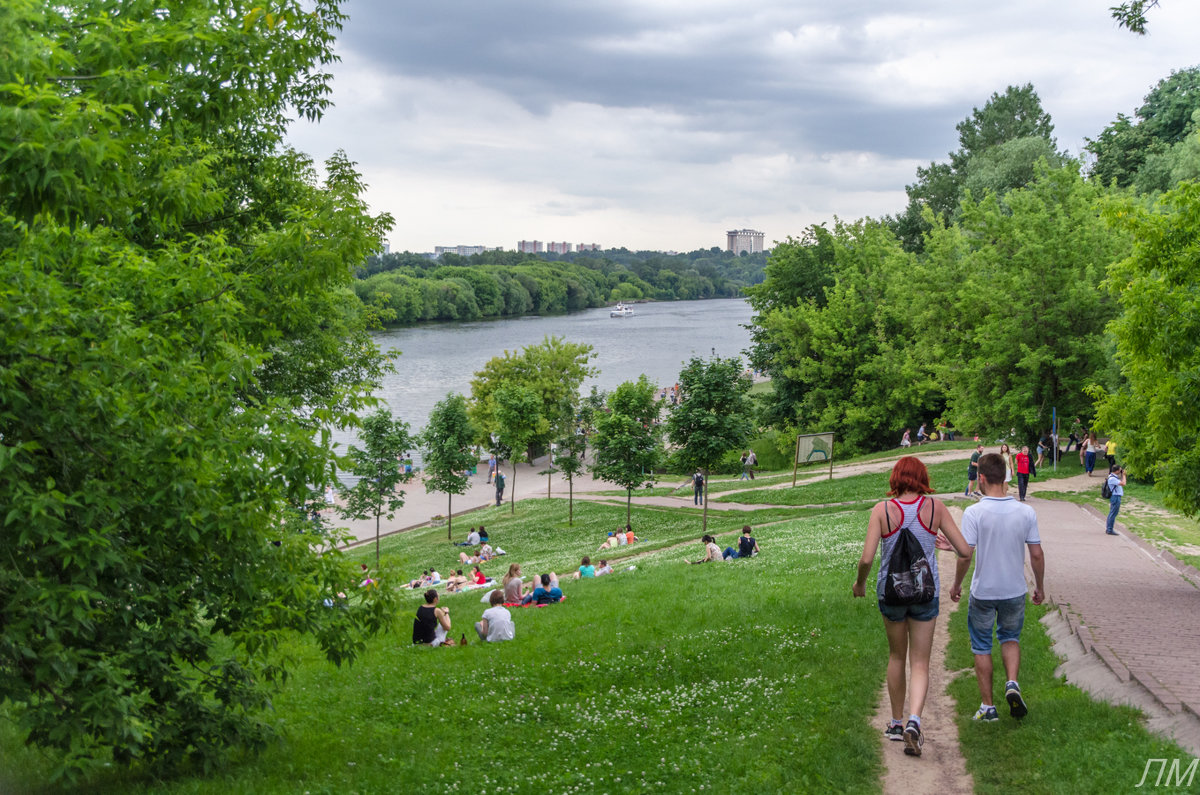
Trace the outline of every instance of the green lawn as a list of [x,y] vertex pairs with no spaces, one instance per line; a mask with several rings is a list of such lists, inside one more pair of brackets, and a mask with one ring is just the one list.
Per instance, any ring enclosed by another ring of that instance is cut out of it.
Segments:
[[[273,705],[286,737],[260,755],[215,774],[168,779],[95,777],[92,791],[217,793],[484,792],[875,792],[880,772],[878,729],[871,721],[886,661],[886,646],[873,603],[848,596],[865,514],[829,514],[764,527],[757,533],[764,554],[753,560],[690,566],[684,562],[702,554],[698,542],[637,560],[635,568],[591,581],[564,581],[565,603],[541,609],[514,610],[518,638],[512,643],[440,649],[410,646],[411,610],[402,611],[391,634],[373,641],[356,665],[340,670],[327,665],[310,645],[298,643],[291,648],[300,665]],[[566,505],[537,505],[514,521],[497,516],[487,524],[504,547],[542,549],[527,569],[562,568],[597,538],[599,528],[589,522],[567,530],[552,520]],[[39,757],[16,747],[15,738],[0,728],[0,753],[17,760],[6,792],[38,789]],[[482,611],[478,592],[446,597],[457,638]],[[665,533],[672,521],[646,525]],[[398,541],[390,555],[408,556]],[[417,546],[434,542],[405,534]]]
[[[1030,713],[1019,722],[1009,716],[1003,700],[1004,675],[998,644],[993,648],[994,690],[1001,719],[998,723],[977,723],[971,719],[980,702],[974,672],[960,674],[948,688],[956,701],[960,744],[978,793],[1002,795],[1017,792],[1059,793],[1134,792],[1149,758],[1186,759],[1188,755],[1177,746],[1152,734],[1145,728],[1144,716],[1138,710],[1101,703],[1054,673],[1060,661],[1040,620],[1050,608],[1028,604],[1021,640],[1022,655],[1020,681]],[[967,628],[967,595],[965,587],[962,605],[950,618],[950,645],[945,664],[950,671],[973,667]]]
[[[835,505],[876,501],[883,498],[888,490],[889,471],[800,483],[794,488],[748,490],[716,498],[716,502],[732,502],[745,504],[800,505]],[[927,463],[931,484],[938,493],[961,493],[967,486],[967,462],[965,459]],[[1056,471],[1049,467],[1041,468],[1033,482],[1041,482],[1068,477],[1084,472],[1077,459],[1064,458]]]

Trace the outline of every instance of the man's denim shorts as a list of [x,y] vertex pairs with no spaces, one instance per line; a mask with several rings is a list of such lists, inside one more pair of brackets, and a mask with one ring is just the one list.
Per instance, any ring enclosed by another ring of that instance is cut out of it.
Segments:
[[935,597],[931,602],[908,605],[894,606],[885,604],[883,599],[878,600],[880,611],[886,620],[893,622],[901,622],[907,619],[924,622],[937,618],[939,611],[939,598]]
[[973,653],[979,655],[990,654],[993,646],[992,634],[994,626],[997,641],[1001,644],[1019,640],[1024,620],[1026,595],[1021,595],[1013,598],[993,600],[978,599],[973,596],[969,599],[968,620],[970,642]]

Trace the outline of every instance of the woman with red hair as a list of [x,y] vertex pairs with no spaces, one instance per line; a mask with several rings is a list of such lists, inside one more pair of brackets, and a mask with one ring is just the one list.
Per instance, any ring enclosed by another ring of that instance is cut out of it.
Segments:
[[[968,557],[971,551],[945,505],[939,500],[925,496],[934,492],[925,465],[915,456],[904,456],[894,465],[889,482],[891,499],[877,503],[872,510],[856,581],[852,589],[853,597],[865,597],[865,584],[878,549],[882,545],[877,590],[879,608],[883,616],[889,647],[887,679],[892,718],[884,733],[891,740],[904,741],[906,754],[920,757],[923,741],[920,716],[929,686],[929,667],[934,631],[939,608],[939,586],[936,550],[939,530],[960,557]],[[906,534],[907,530],[917,541],[931,571],[933,583],[932,600],[909,604],[893,604],[885,598],[885,585],[889,576],[889,563],[896,545]],[[910,714],[907,724],[902,723],[906,689],[906,657],[910,676],[908,689]]]

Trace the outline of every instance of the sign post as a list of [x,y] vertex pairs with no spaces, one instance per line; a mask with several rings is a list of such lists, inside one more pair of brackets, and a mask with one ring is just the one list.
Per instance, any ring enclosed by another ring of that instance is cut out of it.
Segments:
[[797,435],[796,451],[794,460],[793,477],[793,488],[796,484],[798,467],[801,462],[806,463],[825,460],[829,461],[829,479],[832,479],[833,469],[833,453],[835,436],[833,432]]

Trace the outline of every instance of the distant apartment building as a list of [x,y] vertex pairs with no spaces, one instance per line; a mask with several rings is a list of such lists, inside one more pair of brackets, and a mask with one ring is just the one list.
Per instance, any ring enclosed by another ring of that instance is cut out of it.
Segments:
[[565,254],[570,253],[574,250],[572,244],[565,242],[547,242],[546,249],[548,253],[559,254]]
[[529,241],[523,240],[518,243],[517,251],[520,253],[528,253],[535,254],[544,252],[542,241],[535,240]]
[[576,250],[580,252],[589,251],[598,251],[602,250],[600,244],[592,243],[581,243],[576,245]]
[[443,254],[448,253],[466,257],[491,251],[499,250],[499,247],[488,247],[475,245],[471,246],[460,246],[435,246],[434,253],[435,258],[440,258]]
[[738,255],[744,252],[753,253],[763,253],[764,232],[746,229],[727,231],[727,241],[726,250]]

